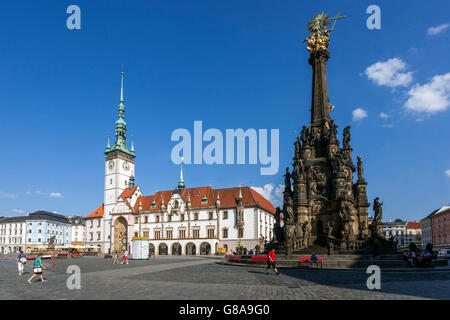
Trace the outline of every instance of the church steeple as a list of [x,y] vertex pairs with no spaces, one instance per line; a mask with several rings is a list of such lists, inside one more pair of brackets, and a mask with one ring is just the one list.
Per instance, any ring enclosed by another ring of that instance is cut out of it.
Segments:
[[134,156],[134,150],[130,151],[127,149],[126,142],[126,124],[124,116],[125,112],[124,99],[123,89],[124,83],[124,72],[122,72],[121,75],[120,101],[118,107],[118,118],[115,123],[116,127],[115,134],[115,142],[113,146],[108,152],[117,151],[121,151],[129,155]]

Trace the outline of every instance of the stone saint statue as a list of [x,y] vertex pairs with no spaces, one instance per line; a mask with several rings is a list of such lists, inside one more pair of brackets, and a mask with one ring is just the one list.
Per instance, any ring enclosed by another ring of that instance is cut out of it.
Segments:
[[380,203],[379,199],[377,196],[374,200],[373,208],[374,212],[374,221],[378,222],[376,223],[381,223],[382,219],[382,207],[383,203],[382,202]]
[[348,126],[344,128],[343,133],[343,148],[345,149],[350,148],[350,141],[351,137],[350,130],[350,126]]
[[300,143],[299,138],[300,137],[296,136],[296,141],[294,145],[295,145],[295,157],[296,159],[300,158]]
[[357,159],[358,159],[357,163],[358,179],[359,180],[364,180],[363,173],[363,167],[362,160],[362,156],[358,156]]
[[330,120],[330,139],[328,140],[332,141],[337,140],[337,127],[339,127],[335,124],[334,120]]
[[291,176],[289,171],[289,167],[286,167],[286,172],[284,176],[285,178],[285,191],[289,191],[290,193],[291,189]]
[[309,134],[308,130],[305,125],[302,128],[300,139],[302,143],[303,147],[309,145]]
[[284,206],[284,210],[286,214],[285,220],[286,218],[286,224],[290,225],[295,223],[294,210],[294,206],[292,198],[289,194],[290,193],[285,193]]
[[327,227],[328,225],[328,228],[327,233],[328,237],[332,237],[333,231],[333,224],[332,222],[328,222]]

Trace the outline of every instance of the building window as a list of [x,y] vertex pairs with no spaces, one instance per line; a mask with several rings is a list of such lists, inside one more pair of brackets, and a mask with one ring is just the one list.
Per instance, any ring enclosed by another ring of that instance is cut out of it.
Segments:
[[172,230],[168,230],[167,229],[166,234],[167,239],[172,239],[173,234]]
[[145,216],[144,219],[144,223],[148,223],[148,216]]
[[172,221],[172,216],[169,214],[167,217],[167,221],[170,222]]
[[149,231],[144,231],[143,234],[143,236],[149,238]]
[[90,235],[90,241],[94,240],[93,239],[93,232],[91,232]]
[[180,229],[179,232],[179,238],[182,239],[186,238],[186,230],[184,229]]
[[100,240],[101,238],[101,234],[99,231],[97,234],[97,240]]
[[199,236],[200,230],[198,228],[194,228],[196,229],[193,229],[193,238],[200,238],[200,234]]
[[139,217],[135,216],[135,224],[138,224],[139,223],[138,218]]
[[209,220],[213,220],[213,212],[209,212]]
[[198,220],[198,213],[194,213],[194,220]]
[[41,238],[38,238],[38,243],[42,242],[41,241]]
[[184,214],[181,214],[180,217],[180,221],[184,221],[185,219],[185,218]]
[[243,228],[239,228],[238,231],[238,238],[243,238],[244,236],[244,229]]
[[214,228],[208,227],[207,228],[207,237],[210,238],[214,238]]
[[223,230],[223,236],[221,237],[225,238],[228,238],[228,230],[229,229],[225,228]]
[[29,237],[28,242],[31,243],[32,241],[31,237],[30,239]]
[[139,236],[138,233],[139,232],[135,232],[135,237],[138,237]]
[[228,211],[224,211],[223,214],[223,220],[229,219],[228,218]]
[[154,230],[154,238],[156,239],[160,239],[161,237],[161,231],[159,230]]
[[160,219],[159,215],[156,215],[155,218],[155,222],[158,223],[159,223]]

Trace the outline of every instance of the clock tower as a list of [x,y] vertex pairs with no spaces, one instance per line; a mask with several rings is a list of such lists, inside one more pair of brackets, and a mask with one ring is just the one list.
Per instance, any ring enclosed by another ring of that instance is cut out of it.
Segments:
[[105,152],[105,176],[104,199],[104,211],[103,220],[104,224],[103,241],[111,245],[112,241],[112,221],[111,212],[117,201],[117,199],[125,189],[134,184],[135,160],[135,156],[133,140],[129,151],[126,145],[126,123],[124,119],[125,109],[123,95],[123,78],[124,74],[122,71],[121,76],[121,83],[120,102],[118,106],[118,120],[116,121],[115,140],[114,146],[110,147],[109,136],[107,146]]

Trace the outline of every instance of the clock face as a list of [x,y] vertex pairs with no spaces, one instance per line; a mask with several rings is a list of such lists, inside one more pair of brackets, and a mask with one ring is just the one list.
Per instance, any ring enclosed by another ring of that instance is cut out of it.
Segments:
[[130,166],[128,162],[124,162],[123,165],[124,170],[128,171],[130,168]]
[[108,167],[109,169],[113,169],[114,167],[114,161],[112,160],[111,159],[108,163]]

